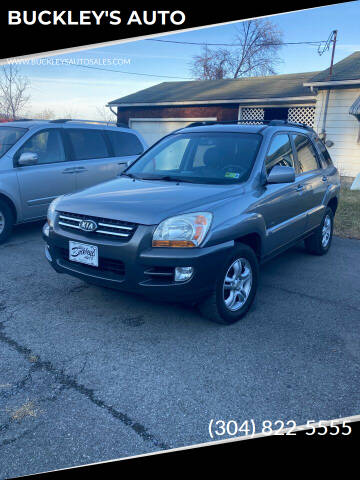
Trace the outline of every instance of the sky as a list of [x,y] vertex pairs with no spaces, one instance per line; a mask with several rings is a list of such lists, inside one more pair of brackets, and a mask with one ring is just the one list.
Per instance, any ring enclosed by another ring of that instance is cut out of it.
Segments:
[[[21,73],[30,80],[30,102],[23,114],[35,116],[46,110],[51,110],[56,118],[66,117],[90,119],[99,119],[103,115],[98,111],[108,111],[104,107],[110,101],[164,81],[176,81],[177,78],[161,78],[160,76],[178,77],[179,80],[191,79],[191,59],[201,52],[201,46],[161,43],[150,40],[142,40],[114,45],[86,49],[80,52],[63,54],[38,61],[34,64],[19,66]],[[335,62],[339,61],[355,51],[360,50],[360,0],[352,2],[267,17],[283,32],[283,42],[294,42],[326,40],[333,29],[338,29],[338,39],[335,56]],[[331,53],[327,51],[320,57],[316,46],[300,45],[288,45],[282,47],[279,53],[282,62],[277,68],[277,73],[293,73],[323,70],[329,66]],[[192,42],[233,43],[238,23],[210,27],[158,37],[163,39]],[[73,65],[64,65],[63,61],[95,66],[108,70],[104,71]],[[131,74],[135,72],[157,76],[145,76]],[[46,65],[50,58],[54,65]]]

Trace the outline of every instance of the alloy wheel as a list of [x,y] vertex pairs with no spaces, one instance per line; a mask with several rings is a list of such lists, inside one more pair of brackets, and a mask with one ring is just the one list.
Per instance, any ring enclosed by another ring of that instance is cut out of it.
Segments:
[[324,221],[322,231],[322,244],[323,248],[326,248],[329,243],[331,235],[331,227],[332,229],[331,219],[329,215],[326,215]]
[[5,218],[4,214],[0,211],[0,233],[1,235],[5,227]]
[[244,305],[248,298],[251,290],[252,282],[252,268],[250,262],[244,258],[239,258],[234,261],[229,268],[226,273],[223,285],[223,297],[226,308],[231,311],[237,311]]

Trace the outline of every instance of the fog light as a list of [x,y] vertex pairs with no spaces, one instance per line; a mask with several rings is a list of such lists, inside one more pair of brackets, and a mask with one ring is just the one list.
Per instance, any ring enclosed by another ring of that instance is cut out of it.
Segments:
[[49,236],[49,232],[50,228],[48,224],[49,223],[45,223],[43,227],[43,234],[48,237]]
[[180,282],[188,280],[192,277],[194,269],[192,268],[194,267],[176,267],[175,270],[175,280],[176,282]]
[[50,254],[48,245],[46,245],[45,248],[45,255],[48,261],[51,262],[52,262],[52,258]]

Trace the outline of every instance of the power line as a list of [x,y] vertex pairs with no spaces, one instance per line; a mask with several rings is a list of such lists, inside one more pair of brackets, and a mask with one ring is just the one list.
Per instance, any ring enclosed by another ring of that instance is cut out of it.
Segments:
[[194,78],[188,77],[173,76],[163,75],[151,74],[136,72],[130,72],[118,70],[104,68],[85,65],[77,64],[72,63],[64,61],[63,63],[69,66],[99,70],[109,72],[113,72],[122,74],[133,75],[144,76],[162,78],[176,79],[189,80],[194,80]]
[[[68,62],[64,62],[66,65],[103,71],[123,74],[128,75],[133,75],[151,77],[172,79],[189,80],[195,80],[191,77],[185,77],[165,75],[150,74],[150,73],[133,72],[118,70],[104,68],[86,65],[76,64]],[[158,39],[144,39],[147,41],[176,44],[186,45],[207,46],[220,46],[239,47],[244,46],[244,44],[236,43],[216,43],[196,42],[182,41]],[[322,44],[325,44],[324,49],[325,51],[329,42],[329,38],[328,40],[311,41],[293,42],[266,42],[257,44],[257,46],[271,46],[294,45],[309,45],[318,46],[319,52],[321,55],[320,51]]]
[[[239,43],[219,43],[197,42],[192,42],[171,40],[157,39],[145,39],[146,41],[150,41],[166,43],[180,44],[187,45],[210,46],[222,46],[241,47],[246,45]],[[303,45],[305,44],[317,46],[323,44],[321,43],[326,43],[326,40],[320,40],[318,41],[314,41],[292,42],[265,42],[257,44],[257,46],[272,46],[293,45]]]

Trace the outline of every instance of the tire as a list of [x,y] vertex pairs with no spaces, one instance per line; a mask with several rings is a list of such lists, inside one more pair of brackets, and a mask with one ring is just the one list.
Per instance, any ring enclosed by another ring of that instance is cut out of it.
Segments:
[[[257,289],[259,268],[257,258],[253,250],[245,244],[238,244],[231,255],[228,260],[221,269],[216,280],[215,288],[212,294],[201,302],[198,307],[202,315],[206,318],[214,322],[225,325],[229,325],[238,321],[246,314],[254,300]],[[248,276],[245,280],[246,271],[250,271]],[[232,281],[225,281],[225,278],[231,279]],[[238,270],[239,278],[235,275]],[[236,288],[239,290],[236,295]],[[227,287],[224,288],[225,283]]]
[[326,254],[329,250],[331,245],[333,233],[334,216],[333,212],[331,208],[327,207],[324,214],[322,221],[320,225],[311,236],[305,239],[305,246],[307,251],[311,254],[320,256]]
[[4,243],[10,236],[11,234],[14,223],[14,217],[10,207],[6,202],[0,199],[0,244]]

